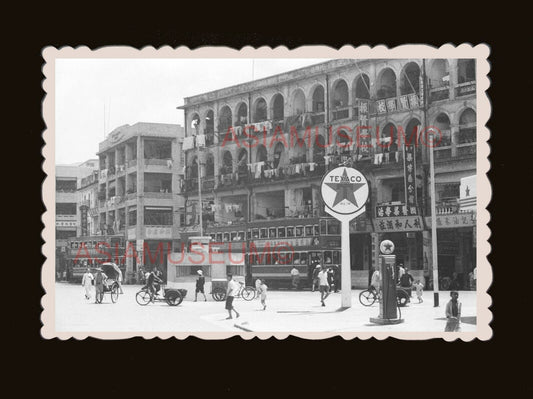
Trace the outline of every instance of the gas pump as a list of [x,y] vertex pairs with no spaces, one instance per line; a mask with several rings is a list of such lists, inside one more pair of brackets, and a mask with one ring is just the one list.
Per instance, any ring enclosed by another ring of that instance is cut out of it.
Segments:
[[380,249],[381,253],[378,259],[378,268],[381,278],[381,292],[379,304],[380,308],[378,318],[370,318],[370,322],[378,324],[398,324],[403,322],[404,320],[398,317],[398,309],[396,289],[396,278],[395,273],[396,259],[396,255],[393,254],[394,250],[394,244],[389,240],[384,240],[380,245]]

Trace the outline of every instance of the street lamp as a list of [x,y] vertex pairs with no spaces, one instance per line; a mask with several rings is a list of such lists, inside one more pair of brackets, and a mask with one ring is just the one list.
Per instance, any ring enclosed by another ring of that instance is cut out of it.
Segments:
[[200,219],[199,223],[200,229],[200,236],[203,237],[203,214],[202,205],[201,182],[201,178],[200,155],[200,151],[198,143],[198,138],[199,120],[194,118],[190,126],[196,131],[196,135],[195,144],[197,151],[197,179],[198,183],[199,203],[199,215]]
[[435,140],[435,133],[433,130],[429,130],[430,146],[430,187],[431,209],[431,214],[432,258],[433,283],[434,299],[434,307],[439,307],[439,291],[438,268],[437,238],[436,212],[435,189],[434,153],[433,147]]

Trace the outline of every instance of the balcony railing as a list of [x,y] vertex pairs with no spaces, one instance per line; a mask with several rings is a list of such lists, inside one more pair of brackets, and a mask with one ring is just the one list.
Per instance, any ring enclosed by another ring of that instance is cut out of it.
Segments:
[[466,144],[461,144],[457,145],[457,156],[463,156],[474,155],[476,154],[477,146],[475,143],[471,144],[472,143],[468,143]]
[[455,93],[456,97],[467,96],[465,95],[475,94],[476,90],[476,84],[475,80],[470,82],[462,83],[463,84],[458,84],[455,88]]
[[459,205],[456,198],[451,200],[447,200],[438,202],[436,205],[436,214],[438,215],[442,215],[455,214],[459,213]]
[[350,107],[337,107],[339,108],[334,108],[332,111],[332,120],[337,121],[335,120],[340,120],[349,118],[349,113]]
[[159,166],[165,166],[169,168],[173,167],[172,166],[172,159],[164,158],[166,159],[150,158],[145,158],[144,162],[146,166],[150,165]]
[[444,86],[442,87],[434,88],[430,90],[430,95],[429,93],[430,100],[431,102],[444,100],[449,99],[449,88],[448,86]]

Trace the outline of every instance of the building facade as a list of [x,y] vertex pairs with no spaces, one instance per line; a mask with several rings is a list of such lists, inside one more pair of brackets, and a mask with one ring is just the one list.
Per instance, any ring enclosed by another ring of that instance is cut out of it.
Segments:
[[396,245],[397,260],[409,268],[414,277],[428,281],[431,277],[431,234],[429,172],[430,150],[435,158],[439,272],[442,277],[450,279],[456,274],[457,280],[465,284],[467,275],[475,266],[475,211],[461,211],[458,203],[461,179],[476,174],[476,102],[475,59],[458,59],[348,60],[334,60],[270,77],[186,98],[183,106],[185,125],[183,174],[179,182],[184,203],[179,212],[182,237],[199,234],[201,213],[203,234],[211,235],[221,251],[245,252],[248,278],[263,277],[281,284],[289,280],[291,267],[296,266],[303,276],[310,275],[315,262],[333,266],[340,264],[340,225],[325,213],[319,192],[324,172],[340,165],[352,166],[362,171],[369,181],[371,193],[366,212],[352,223],[350,231],[352,286],[367,287],[372,268],[376,266],[379,242],[390,238]]
[[98,192],[97,190],[99,223],[98,227],[100,235],[114,238],[114,243],[108,240],[112,248],[107,250],[113,253],[113,259],[123,270],[125,282],[133,282],[137,280],[140,265],[151,267],[155,264],[165,272],[167,259],[167,248],[179,239],[177,210],[181,205],[178,174],[183,168],[180,164],[181,142],[183,135],[183,129],[180,125],[153,123],[137,123],[131,126],[126,125],[113,130],[99,146]]
[[79,235],[81,226],[80,199],[77,192],[82,180],[93,174],[94,170],[98,168],[97,160],[89,160],[80,164],[66,165],[56,165],[56,227],[55,231],[56,239],[56,269],[57,277],[61,279],[67,278],[67,256],[68,240]]

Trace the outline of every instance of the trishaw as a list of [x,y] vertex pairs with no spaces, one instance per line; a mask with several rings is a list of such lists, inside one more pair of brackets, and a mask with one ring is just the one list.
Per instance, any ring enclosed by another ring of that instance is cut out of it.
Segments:
[[176,306],[180,304],[185,297],[187,293],[187,289],[179,289],[167,288],[163,285],[161,285],[159,290],[155,294],[151,292],[147,286],[144,286],[136,295],[136,300],[139,305],[144,306],[151,302],[160,301],[165,301],[168,305],[172,306]]
[[103,263],[100,267],[105,275],[107,276],[103,283],[103,291],[100,296],[97,294],[95,299],[97,303],[102,303],[104,297],[107,292],[110,296],[111,300],[114,304],[118,299],[120,290],[119,279],[121,272],[117,265],[113,263]]

